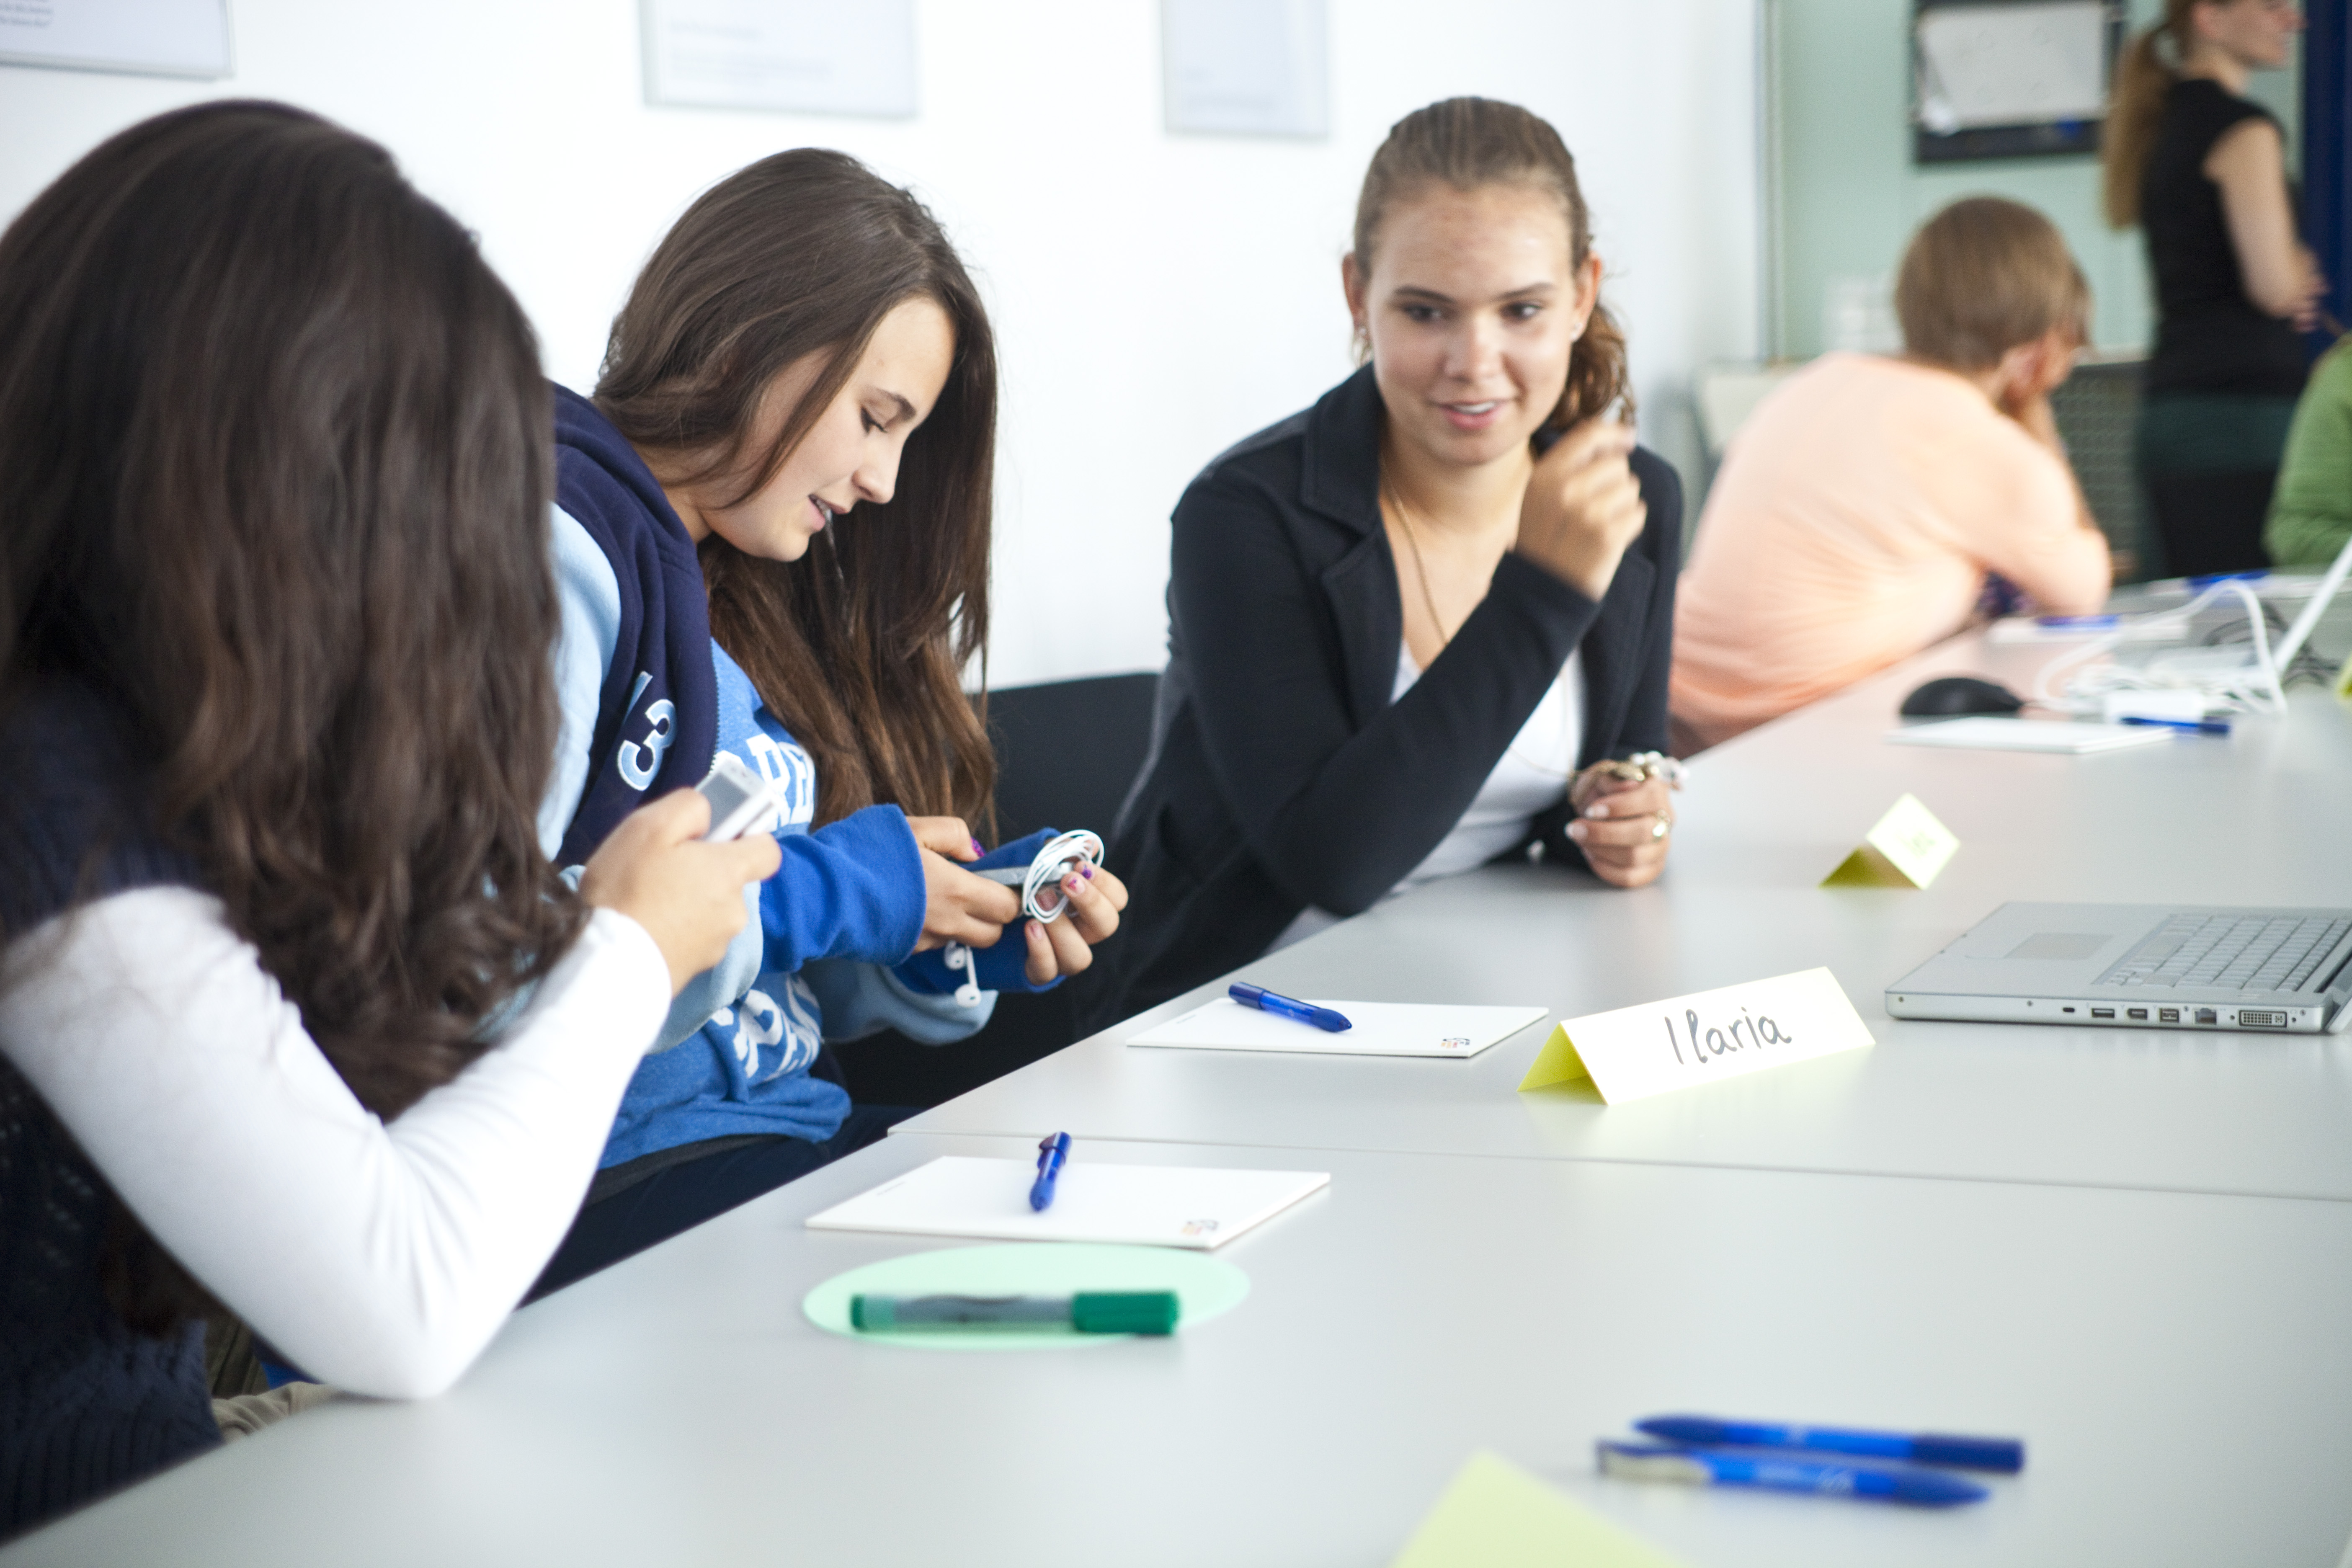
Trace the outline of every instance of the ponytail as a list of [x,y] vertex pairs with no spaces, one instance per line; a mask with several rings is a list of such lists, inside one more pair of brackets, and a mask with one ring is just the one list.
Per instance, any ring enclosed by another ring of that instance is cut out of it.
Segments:
[[2103,212],[2110,226],[2120,230],[2137,225],[2140,219],[2141,187],[2167,96],[2181,78],[2177,65],[2165,58],[2163,44],[2168,37],[2176,58],[2183,51],[2192,26],[2191,15],[2198,0],[2168,0],[2163,20],[2131,42],[2119,63],[2114,93],[2102,137]]
[[1627,418],[1634,413],[1635,401],[1628,370],[1628,349],[1623,330],[1607,308],[1596,301],[1582,335],[1575,346],[1563,397],[1548,424],[1564,429],[1622,403]]

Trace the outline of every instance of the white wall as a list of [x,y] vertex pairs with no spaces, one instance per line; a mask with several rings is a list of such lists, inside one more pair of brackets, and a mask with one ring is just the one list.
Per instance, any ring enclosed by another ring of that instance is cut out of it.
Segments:
[[1553,120],[1579,155],[1615,304],[1628,320],[1647,439],[1694,472],[1688,374],[1699,362],[1758,353],[1755,0],[1330,0],[1332,136],[1320,143],[1168,136],[1162,127],[1154,0],[924,0],[919,8],[922,114],[905,123],[645,107],[635,0],[232,0],[236,76],[209,84],[0,66],[0,215],[13,215],[78,156],[112,132],[166,107],[213,95],[278,97],[318,110],[387,143],[416,183],[470,225],[538,324],[551,374],[582,388],[592,383],[608,321],[646,251],[696,191],[742,163],[792,144],[837,145],[919,190],[965,250],[994,311],[1006,373],[991,679],[1002,685],[1158,667],[1163,656],[1166,515],[1192,471],[1227,444],[1309,402],[1350,368],[1338,269],[1364,163],[1395,118],[1428,100],[1469,91],[1521,101]]

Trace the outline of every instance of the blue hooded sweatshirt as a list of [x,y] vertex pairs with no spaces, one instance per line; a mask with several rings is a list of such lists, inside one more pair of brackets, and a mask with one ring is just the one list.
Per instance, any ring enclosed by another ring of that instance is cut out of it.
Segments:
[[[540,824],[542,840],[561,839],[560,866],[579,867],[625,815],[650,797],[701,781],[722,748],[780,786],[784,805],[766,826],[783,851],[780,871],[746,895],[751,919],[720,963],[688,984],[628,1089],[602,1163],[606,1167],[684,1144],[751,1132],[828,1139],[847,1114],[848,1098],[821,1064],[822,1043],[893,1027],[933,1045],[970,1036],[992,1014],[992,992],[968,1007],[948,994],[935,953],[907,962],[920,931],[928,895],[919,853],[901,811],[877,805],[812,831],[817,782],[813,762],[709,633],[707,592],[692,540],[635,450],[586,399],[558,386],[554,551],[565,620],[556,672],[565,718],[558,767]],[[982,984],[1023,988],[1016,941],[1001,941],[977,965]]]

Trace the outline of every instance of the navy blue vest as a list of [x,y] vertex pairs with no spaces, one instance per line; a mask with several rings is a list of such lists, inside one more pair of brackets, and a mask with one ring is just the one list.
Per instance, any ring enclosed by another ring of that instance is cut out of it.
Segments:
[[[101,1280],[110,1226],[127,1219],[104,1180],[29,1084],[0,1057],[0,1539],[221,1442],[208,1400],[202,1321],[186,1321],[161,1338],[132,1331],[110,1304]],[[145,821],[142,779],[124,734],[102,701],[75,683],[50,681],[0,721],[0,932],[17,938],[72,903],[146,886],[193,884],[193,867],[156,845]]]
[[590,753],[595,762],[554,863],[561,867],[583,865],[622,818],[650,798],[700,783],[713,764],[717,745],[717,693],[705,584],[694,543],[637,452],[587,399],[554,385],[558,505],[581,523],[612,565],[619,592],[621,616],[615,650],[606,671]]

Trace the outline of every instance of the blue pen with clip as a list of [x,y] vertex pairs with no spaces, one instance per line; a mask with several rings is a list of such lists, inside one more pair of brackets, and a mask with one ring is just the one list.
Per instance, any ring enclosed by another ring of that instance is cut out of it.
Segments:
[[2118,721],[2127,725],[2167,728],[2201,734],[2227,736],[2231,732],[2231,722],[2221,720],[2178,720],[2136,715],[2126,715]]
[[1948,1506],[1981,1500],[1990,1494],[1983,1486],[1938,1472],[1908,1467],[1881,1467],[1753,1457],[1667,1445],[1633,1444],[1602,1439],[1597,1445],[1598,1468],[1602,1474],[1627,1479],[1753,1488],[1930,1507]]
[[1712,1445],[1843,1454],[2011,1473],[2022,1470],[2023,1443],[2016,1439],[1933,1434],[1910,1434],[1761,1422],[1732,1421],[1697,1415],[1664,1415],[1636,1421],[1633,1426],[1649,1436],[1675,1445]]
[[1038,1172],[1028,1197],[1033,1211],[1043,1212],[1050,1206],[1054,1200],[1057,1177],[1067,1160],[1071,1141],[1067,1132],[1059,1132],[1042,1140],[1039,1145]]
[[1337,1011],[1279,994],[1257,986],[1236,982],[1229,986],[1229,997],[1238,1004],[1289,1018],[1334,1033],[1349,1031],[1352,1026],[1351,1021]]

